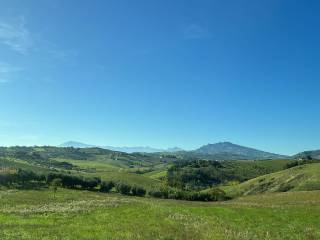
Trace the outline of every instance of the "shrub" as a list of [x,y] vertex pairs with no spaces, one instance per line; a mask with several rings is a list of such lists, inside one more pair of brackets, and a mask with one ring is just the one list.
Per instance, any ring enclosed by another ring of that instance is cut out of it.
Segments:
[[118,183],[117,182],[116,187],[117,192],[118,192],[124,195],[130,195],[131,191],[131,186],[125,183]]
[[131,190],[132,191],[132,195],[137,196],[141,196],[139,197],[145,196],[146,192],[147,191],[143,188],[138,186],[133,186]]
[[116,185],[111,181],[105,182],[105,181],[101,183],[100,188],[100,192],[104,192],[106,193],[110,192],[110,190]]
[[287,169],[297,166],[309,164],[315,163],[319,163],[320,161],[309,156],[306,157],[306,158],[299,160],[295,160],[297,161],[289,162],[290,163],[286,164],[285,169]]
[[51,183],[52,186],[59,187],[62,185],[62,180],[59,178],[55,178]]
[[280,192],[287,192],[294,188],[294,186],[290,185],[286,185],[284,184],[282,185],[278,188],[279,193]]
[[213,188],[209,190],[208,193],[210,196],[210,201],[222,201],[227,199],[226,193],[222,190],[218,188]]
[[81,176],[76,176],[67,174],[55,173],[49,173],[47,176],[47,183],[49,183],[49,184],[56,178],[60,178],[61,180],[62,187],[75,189],[76,188],[80,188],[89,190],[93,190],[95,188],[101,183],[101,179],[97,177],[91,178],[84,178]]
[[93,177],[95,178],[87,178],[83,179],[81,184],[80,184],[82,188],[89,190],[93,190],[95,188],[101,183],[101,179],[97,177]]
[[178,189],[170,188],[161,188],[163,189],[150,191],[149,194],[151,197],[160,198],[164,198],[181,200],[196,201],[220,201],[229,199],[226,195],[226,194],[223,190],[216,188],[211,189],[204,191],[197,192],[195,191],[186,191]]
[[152,190],[148,192],[149,196],[157,198],[164,198],[163,193],[162,191],[158,190]]

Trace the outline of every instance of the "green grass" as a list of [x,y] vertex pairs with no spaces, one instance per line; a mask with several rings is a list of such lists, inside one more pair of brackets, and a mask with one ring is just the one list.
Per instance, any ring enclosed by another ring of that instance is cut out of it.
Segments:
[[[62,162],[68,162],[80,168],[82,170],[69,170],[62,168],[56,168],[57,170],[83,176],[98,177],[105,181],[124,182],[128,183],[128,184],[141,186],[148,190],[154,187],[158,187],[161,182],[158,179],[147,176],[143,174],[136,174],[129,171],[133,171],[136,169],[142,169],[140,168],[130,168],[121,161],[114,160],[102,155],[90,160],[80,160],[60,158],[54,158],[54,160]],[[31,170],[38,173],[46,173],[50,172],[50,169],[46,167],[41,165],[37,165],[30,162],[19,159],[9,158],[4,159],[0,159],[0,167],[5,168],[9,167],[15,169],[19,168]],[[165,167],[165,164],[161,163],[157,168]]]
[[262,197],[251,196],[227,202],[213,203],[185,202],[181,201],[128,197],[112,194],[104,194],[81,191],[59,189],[55,198],[50,190],[32,191],[20,191],[12,190],[0,191],[0,239],[104,239],[178,239],[202,239],[251,240],[256,239],[299,240],[304,239],[308,240],[320,238],[320,223],[319,219],[320,207],[320,191],[308,192],[298,192],[262,195]]
[[61,159],[55,159],[55,160],[63,162],[68,162],[77,166],[78,166],[82,169],[86,170],[102,171],[100,172],[107,171],[116,171],[120,169],[121,168],[126,168],[122,164],[110,159],[98,160],[81,160]]
[[165,170],[156,170],[158,171],[154,171],[143,174],[143,175],[153,179],[157,179],[158,180],[166,177],[167,171]]
[[106,181],[123,182],[127,183],[131,185],[136,185],[141,186],[148,190],[151,190],[152,188],[156,188],[162,183],[158,180],[148,177],[139,174],[129,173],[125,171],[116,171],[112,172],[103,172],[83,174],[84,175],[95,177],[93,176],[99,176],[102,180]]
[[261,193],[268,192],[275,192],[298,191],[305,191],[320,190],[320,163],[314,163],[312,164],[303,165],[281,171],[261,176],[247,181],[237,185],[229,186],[224,188],[230,196],[248,195]]
[[34,171],[38,173],[48,173],[50,170],[47,168],[43,166],[39,165],[33,165],[25,161],[16,159],[8,158],[0,158],[0,168],[6,168],[19,169],[19,168],[23,169],[30,170]]

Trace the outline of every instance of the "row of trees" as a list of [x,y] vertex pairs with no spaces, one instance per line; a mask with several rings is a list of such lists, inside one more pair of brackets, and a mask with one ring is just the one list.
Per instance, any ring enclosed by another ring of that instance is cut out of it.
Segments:
[[29,182],[34,181],[38,182],[42,182],[46,180],[46,176],[42,174],[40,175],[33,172],[33,171],[18,169],[16,172],[12,173],[5,173],[5,172],[0,174],[0,185],[6,186],[10,186],[16,184],[24,185]]
[[149,191],[149,195],[156,198],[173,199],[179,200],[196,201],[220,201],[227,200],[229,199],[224,191],[218,188],[214,188],[204,191],[187,191],[175,188],[170,188],[167,187],[156,190]]
[[305,157],[305,158],[290,162],[285,166],[286,169],[298,166],[303,165],[314,163],[319,163],[320,161],[320,160],[316,159],[314,159],[310,156],[309,156]]
[[134,185],[132,186],[126,183],[121,182],[115,183],[111,181],[105,182],[106,181],[102,182],[100,188],[100,192],[109,192],[114,188],[116,192],[117,192],[124,195],[141,196],[141,197],[146,195],[146,190],[143,188],[139,186]]
[[[123,195],[138,196],[142,197],[147,195],[147,191],[142,187],[128,184],[123,182],[103,181],[97,177],[90,178],[79,176],[61,173],[52,172],[46,175],[39,175],[31,171],[18,169],[15,173],[4,173],[0,174],[0,185],[9,186],[17,185],[24,186],[31,182],[40,186],[41,184],[51,186],[54,192],[54,197],[58,187],[59,187],[92,191],[97,191],[107,193],[113,190]],[[215,188],[208,191],[188,191],[170,187],[163,187],[159,189],[149,191],[148,194],[150,197],[170,199],[186,200],[193,201],[217,201],[226,199],[226,195],[222,190]]]
[[78,189],[91,190],[95,190],[101,183],[101,179],[97,177],[89,178],[85,178],[85,177],[67,174],[57,173],[49,173],[47,176],[46,181],[49,185],[50,184],[52,183],[54,179],[60,179],[61,181],[61,186],[65,188]]
[[0,173],[0,185],[9,187],[14,185],[15,186],[19,185],[21,187],[25,186],[31,182],[40,184],[39,183],[47,184],[48,186],[52,186],[56,193],[58,187],[68,188],[73,189],[79,189],[93,191],[98,191],[106,193],[111,191],[113,189],[117,192],[124,195],[141,196],[146,196],[146,190],[140,186],[132,185],[122,182],[116,183],[112,181],[103,181],[98,177],[94,177],[90,178],[68,174],[52,172],[46,175],[41,174],[37,174],[32,171],[19,169],[14,173]]
[[101,179],[97,177],[91,178],[84,178],[80,176],[69,175],[53,173],[49,173],[47,179],[48,184],[54,183],[54,180],[59,179],[62,187],[76,189],[83,189],[91,191],[95,190],[106,193],[110,192],[113,188],[117,192],[124,195],[141,196],[146,196],[146,190],[139,186],[133,186],[126,183],[120,182],[116,183],[112,181],[101,181]]

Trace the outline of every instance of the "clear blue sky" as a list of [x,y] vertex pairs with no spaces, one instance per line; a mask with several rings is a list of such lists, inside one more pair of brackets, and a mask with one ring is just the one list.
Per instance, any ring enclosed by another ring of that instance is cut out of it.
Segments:
[[320,29],[320,1],[272,0],[229,1],[211,0],[139,0],[135,1],[127,0],[41,0],[2,0],[0,4],[0,145],[27,145],[42,144],[55,145],[68,140],[75,140],[93,144],[124,146],[142,146],[165,147],[178,146],[189,150],[210,142],[228,141],[278,153],[291,154],[304,150],[320,149]]

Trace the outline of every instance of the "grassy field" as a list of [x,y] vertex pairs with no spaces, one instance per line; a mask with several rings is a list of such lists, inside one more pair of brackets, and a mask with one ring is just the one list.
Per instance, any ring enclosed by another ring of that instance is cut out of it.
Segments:
[[314,163],[312,164],[302,165],[281,171],[261,176],[247,181],[237,185],[226,187],[223,189],[231,196],[235,196],[256,194],[268,192],[276,192],[299,191],[305,191],[320,190],[320,163]]
[[0,191],[0,239],[151,239],[232,239],[236,240],[274,239],[285,240],[320,239],[320,191],[306,192],[295,192],[243,197],[232,201],[216,203],[185,202],[181,201],[128,197],[112,194],[106,194],[72,190],[58,189],[55,199],[51,190],[30,191],[4,190]]
[[[46,182],[38,182],[38,190],[23,190],[22,184],[19,190],[14,189],[15,184],[9,189],[0,189],[0,239],[46,239],[50,240],[63,239],[73,240],[78,239],[146,239],[181,240],[197,239],[230,240],[254,240],[258,239],[277,240],[307,240],[320,239],[320,163],[307,164],[284,170],[293,160],[282,160],[248,161],[223,161],[223,166],[235,176],[244,178],[240,181],[223,182],[218,186],[225,190],[229,196],[238,197],[232,200],[221,202],[198,202],[157,199],[148,197],[141,198],[116,194],[114,188],[110,194],[96,192],[97,188],[90,191],[59,188],[55,196],[52,189],[48,189]],[[118,153],[99,149],[68,149],[39,147],[35,148],[2,149],[3,155],[0,159],[0,167],[3,175],[16,171],[20,168],[43,174],[53,172],[88,177],[99,177],[104,181],[122,182],[142,187],[148,191],[165,186],[167,170],[177,160],[150,155]]]

